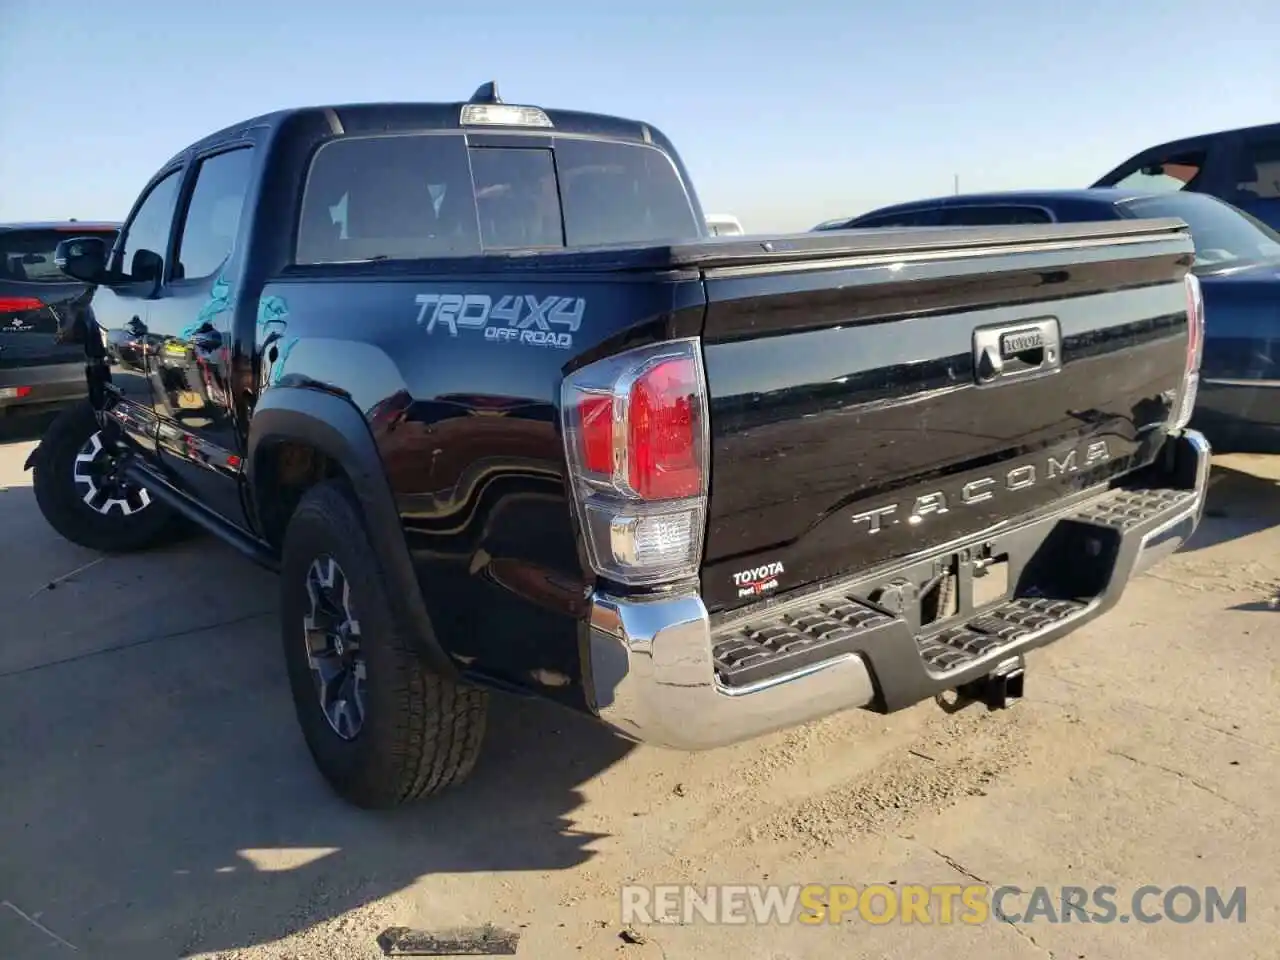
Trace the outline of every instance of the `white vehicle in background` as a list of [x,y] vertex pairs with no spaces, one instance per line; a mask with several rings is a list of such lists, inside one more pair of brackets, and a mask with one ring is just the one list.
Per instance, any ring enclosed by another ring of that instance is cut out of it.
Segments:
[[739,236],[745,234],[740,222],[735,216],[719,214],[705,216],[706,222],[709,232],[713,236]]

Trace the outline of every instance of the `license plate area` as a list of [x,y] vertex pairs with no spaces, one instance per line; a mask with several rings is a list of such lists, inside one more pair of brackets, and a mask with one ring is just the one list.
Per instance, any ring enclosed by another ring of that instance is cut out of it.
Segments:
[[1003,555],[989,559],[980,565],[975,565],[973,572],[973,605],[975,610],[1010,599],[1011,587],[1009,574],[1010,568],[1008,557]]
[[915,576],[896,579],[869,592],[865,598],[880,607],[907,620],[915,631],[944,625],[951,620],[962,621],[985,609],[1010,600],[1015,586],[1014,567],[1007,552],[998,552],[989,542],[934,558],[931,568],[917,569]]

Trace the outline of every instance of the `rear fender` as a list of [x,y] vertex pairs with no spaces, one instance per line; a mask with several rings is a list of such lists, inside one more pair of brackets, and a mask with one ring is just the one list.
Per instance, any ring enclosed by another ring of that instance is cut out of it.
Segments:
[[342,467],[354,490],[372,547],[377,555],[390,601],[400,624],[410,633],[421,656],[436,671],[447,678],[457,676],[456,668],[441,646],[434,631],[414,571],[400,518],[380,457],[364,417],[347,398],[305,387],[275,387],[264,393],[251,419],[246,461],[246,479],[255,517],[259,515],[259,497],[271,495],[258,489],[254,476],[264,453],[273,442],[288,441],[307,444],[324,453]]

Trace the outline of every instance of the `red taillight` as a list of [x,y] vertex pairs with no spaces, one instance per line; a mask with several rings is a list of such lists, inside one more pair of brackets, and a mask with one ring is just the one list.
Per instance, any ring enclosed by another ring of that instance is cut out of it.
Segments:
[[657,500],[695,496],[702,491],[702,473],[698,455],[697,424],[694,411],[698,390],[696,363],[688,357],[663,361],[649,370],[632,385],[628,423],[628,483],[642,499]]
[[588,365],[566,378],[561,395],[571,485],[592,567],[602,576],[630,584],[657,584],[695,576],[700,562],[706,503],[706,393],[698,341],[689,339],[635,349]]
[[613,435],[612,396],[588,395],[578,402],[578,413],[581,425],[582,465],[591,473],[606,476],[613,472]]
[[0,388],[0,399],[21,399],[30,395],[33,389],[27,385],[22,387]]
[[13,313],[41,309],[46,305],[39,299],[34,297],[12,296],[0,296],[0,313]]

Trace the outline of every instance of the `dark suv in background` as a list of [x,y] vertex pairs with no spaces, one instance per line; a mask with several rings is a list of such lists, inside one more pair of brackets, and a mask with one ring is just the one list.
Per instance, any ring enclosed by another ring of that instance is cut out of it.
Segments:
[[1131,157],[1098,180],[1094,187],[1119,187],[1149,192],[1188,191],[1215,196],[1250,214],[1275,229],[1280,230],[1280,123],[1198,135],[1150,147]]
[[109,244],[113,243],[119,224],[67,222],[0,224],[0,416],[16,410],[31,411],[85,396],[84,347],[73,341],[76,322],[87,309],[93,293],[83,284],[66,277],[54,264],[54,251],[59,241],[69,236],[102,236]]

